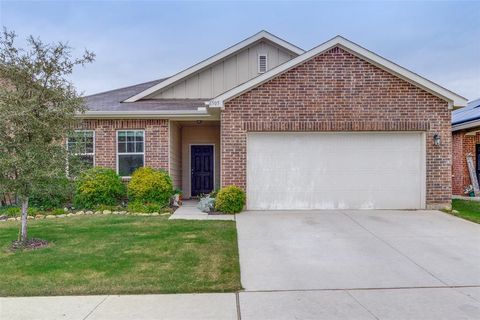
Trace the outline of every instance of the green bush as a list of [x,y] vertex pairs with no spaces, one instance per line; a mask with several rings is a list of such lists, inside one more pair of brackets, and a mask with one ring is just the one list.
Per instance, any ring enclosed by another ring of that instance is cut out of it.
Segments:
[[128,196],[130,201],[144,203],[154,203],[164,207],[168,205],[173,194],[173,187],[171,178],[167,172],[163,170],[156,170],[148,167],[144,167],[135,170],[128,185]]
[[[1,215],[5,215],[8,217],[17,217],[21,215],[21,207],[17,206],[7,206],[5,207],[1,207],[0,210],[0,217]],[[34,215],[41,212],[42,211],[35,207],[29,207],[27,211],[29,216],[30,215]]]
[[45,182],[44,184],[39,186],[33,193],[29,200],[29,205],[36,207],[43,211],[50,210],[57,208],[63,208],[72,198],[74,190],[74,183],[66,177],[58,177]]
[[67,214],[66,213],[64,210],[65,209],[56,208],[58,209],[53,209],[52,211],[48,212],[46,212],[46,214],[57,215]]
[[133,202],[129,202],[127,207],[127,211],[133,213],[145,213],[162,212],[164,208],[165,207],[155,203],[143,203],[139,201],[131,201]]
[[102,204],[95,207],[94,210],[97,211],[103,212],[104,210],[108,210],[113,212],[114,211],[121,211],[125,209],[122,206],[118,205],[108,205]]
[[215,210],[225,213],[232,214],[241,212],[245,205],[246,197],[244,191],[238,187],[233,185],[229,186],[223,188],[218,191],[215,201]]
[[74,201],[75,206],[88,209],[93,209],[100,205],[107,205],[112,206],[118,204],[121,199],[125,197],[125,187],[120,178],[114,170],[100,167],[96,167],[85,171],[81,174],[76,183],[76,187]]

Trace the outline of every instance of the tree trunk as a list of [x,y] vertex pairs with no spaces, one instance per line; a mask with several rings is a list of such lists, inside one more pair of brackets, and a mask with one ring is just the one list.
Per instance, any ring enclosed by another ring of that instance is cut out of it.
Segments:
[[28,197],[22,197],[22,204],[21,223],[21,238],[22,242],[26,242],[27,238],[27,226],[28,206]]

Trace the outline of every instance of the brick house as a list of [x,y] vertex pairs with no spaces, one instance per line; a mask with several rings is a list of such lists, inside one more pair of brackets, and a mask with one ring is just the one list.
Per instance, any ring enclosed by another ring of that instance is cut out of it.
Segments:
[[467,155],[472,155],[476,171],[477,180],[480,178],[480,98],[468,103],[466,107],[456,110],[452,112],[452,193],[455,195],[464,195],[464,188],[472,184],[467,164]]
[[303,50],[265,31],[261,32],[171,77],[85,97],[88,110],[83,116],[83,126],[79,132],[88,138],[88,146],[83,156],[94,165],[113,168],[126,179],[137,167],[146,166],[168,170],[176,186],[182,189],[186,198],[209,192],[221,186],[235,184],[247,190],[247,209],[323,209],[362,208],[409,209],[449,207],[451,195],[451,108],[466,106],[464,98],[341,37],[336,37],[308,51]]

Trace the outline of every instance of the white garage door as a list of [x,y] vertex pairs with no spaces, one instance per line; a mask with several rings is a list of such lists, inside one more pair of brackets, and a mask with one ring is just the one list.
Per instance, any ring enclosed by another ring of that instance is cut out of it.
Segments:
[[409,132],[368,132],[364,133],[354,132],[334,133],[249,133],[247,139],[247,208],[251,210],[320,209],[416,209],[425,207],[425,139],[423,133]]

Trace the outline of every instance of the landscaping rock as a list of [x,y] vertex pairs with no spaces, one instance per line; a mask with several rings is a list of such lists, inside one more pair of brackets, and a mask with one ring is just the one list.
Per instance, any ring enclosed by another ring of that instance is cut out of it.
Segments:
[[44,217],[47,219],[54,219],[57,217],[54,215],[48,215]]
[[35,219],[44,219],[45,217],[45,215],[39,214],[38,213],[35,217]]
[[113,213],[109,210],[103,210],[103,214],[110,214]]
[[103,213],[99,211],[97,211],[93,214],[98,215]]
[[31,220],[34,219],[34,216],[32,216],[28,215],[27,218],[27,220]]
[[7,221],[16,221],[16,218],[14,217],[10,217],[12,218],[8,218]]
[[119,214],[122,215],[129,214],[125,211],[119,211]]
[[451,214],[459,214],[459,211],[455,210],[450,211],[453,213]]
[[85,215],[86,214],[87,215],[91,215],[95,213],[92,211],[86,211]]
[[112,214],[117,215],[119,214],[119,211],[113,211]]
[[163,216],[169,215],[172,213],[168,212],[165,212],[159,215]]
[[0,221],[6,221],[8,218],[6,215],[0,215]]
[[78,215],[83,215],[86,213],[83,211],[79,211],[75,214]]
[[66,216],[68,217],[75,216],[75,214],[73,213],[68,213]]
[[63,218],[67,216],[64,214],[59,215],[55,216],[58,218]]
[[158,212],[154,212],[149,215],[153,216],[159,216],[159,213]]

